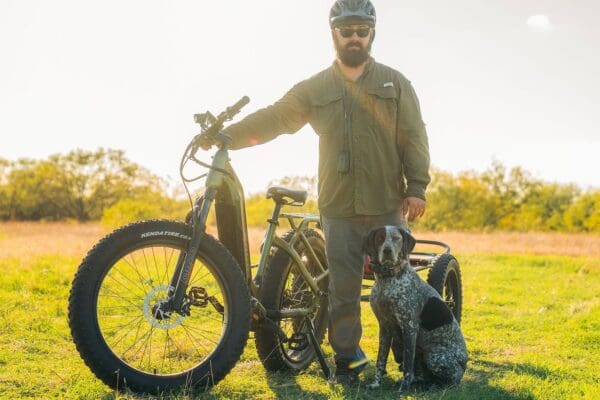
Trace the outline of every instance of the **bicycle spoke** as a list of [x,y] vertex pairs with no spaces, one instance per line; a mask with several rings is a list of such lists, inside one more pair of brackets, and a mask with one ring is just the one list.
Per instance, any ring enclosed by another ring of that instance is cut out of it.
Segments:
[[164,344],[163,353],[161,365],[161,372],[164,371],[164,364],[166,356],[166,351],[169,340],[168,336],[169,336],[168,330],[165,331],[166,337]]
[[197,339],[192,335],[190,331],[186,326],[182,325],[186,334],[190,339],[190,343],[192,343],[196,352],[200,357],[201,358],[203,358],[201,353],[198,351],[198,347],[194,344],[197,343],[198,343],[208,351],[208,353],[210,353],[210,349],[208,349],[201,343],[199,343]]
[[[145,295],[146,290],[145,290],[143,286],[142,287],[136,286],[138,285],[120,271],[118,268],[115,268],[116,273],[117,272],[127,280],[132,283],[132,285],[136,288],[141,290],[141,293]],[[112,278],[114,280],[119,283],[125,288],[128,288],[124,284],[117,280],[112,274],[107,275]]]
[[[205,336],[205,333],[212,333],[214,332],[209,332],[202,329],[189,326],[187,326],[187,328],[197,333],[205,339],[216,345],[218,345],[218,342],[216,342],[213,340]],[[184,326],[183,323],[182,326]]]
[[[125,327],[134,324],[139,318],[140,322],[138,326],[142,324],[143,322],[143,318],[142,316],[138,316],[128,323],[118,326],[113,334],[107,336],[106,339],[108,339],[118,334],[121,329]],[[122,335],[113,345],[114,346],[118,345],[122,339],[128,335],[135,327],[132,327],[124,333]]]
[[163,247],[164,258],[166,261],[166,265],[165,270],[163,276],[160,280],[160,284],[162,285],[166,283],[166,277],[168,276],[168,272],[170,268],[170,266],[171,258],[175,250],[171,248],[171,253],[168,258],[167,255],[167,251],[166,247]]
[[123,258],[123,261],[130,266],[130,268],[134,270],[138,276],[140,282],[144,285],[144,279],[142,275],[139,271],[137,267],[129,263],[126,259],[127,258]]
[[148,366],[147,370],[150,370],[151,368],[151,364],[152,346],[152,338],[153,330],[151,330],[150,337],[149,336],[148,357]]
[[[142,325],[143,319],[138,325],[134,339],[131,345],[122,353],[122,357],[125,358],[126,353],[132,348],[133,348],[138,341],[138,340],[140,329]],[[112,345],[116,347],[116,345],[119,343],[116,343]]]
[[154,250],[154,247],[151,247],[152,254],[154,262],[155,268],[156,273],[157,281],[160,279],[160,274],[158,268],[156,257]]
[[[181,355],[185,353],[174,339],[173,336],[169,336],[171,342],[177,350],[178,357],[175,358],[178,360],[179,360],[179,365],[183,365],[181,361]],[[172,357],[170,357],[170,360],[172,360]]]
[[[130,302],[137,301],[140,299],[138,298],[134,298],[124,297],[120,295],[115,294],[113,295],[102,294],[101,297],[104,298],[108,297],[111,298],[117,298],[123,300],[129,300]],[[103,289],[108,291],[108,289],[105,288]]]
[[142,287],[147,284],[147,281],[142,275],[139,271],[139,269],[132,254],[129,254],[130,259],[131,257],[131,262],[130,262],[125,258],[127,257],[122,258],[122,262],[123,260],[131,269],[135,271],[138,276],[139,280],[142,285]]
[[196,278],[197,274],[202,270],[203,265],[201,263],[200,268],[197,268],[192,277],[192,279],[190,279],[190,283],[189,286],[191,286],[197,281],[199,281],[210,274],[212,273],[209,271],[208,271],[203,275],[198,278]]
[[[115,297],[125,301],[126,303],[130,304],[135,307],[139,308],[142,306],[139,304],[137,304],[121,296],[114,292],[110,289],[106,287],[103,287],[102,290],[113,294],[113,296],[108,296],[104,294],[100,295],[99,296],[99,300],[100,298],[109,297]],[[136,299],[134,300],[138,300],[140,299]]]
[[144,261],[144,265],[146,270],[148,274],[148,279],[149,277],[150,282],[152,282],[152,276],[150,272],[148,264],[147,259],[144,248],[141,249]]
[[146,350],[148,347],[149,339],[150,341],[153,331],[154,327],[151,327],[149,331],[144,335],[145,339],[143,343],[143,347],[139,347],[141,351],[143,349],[141,356],[139,357],[139,361],[138,368],[142,368],[142,366],[146,352]]

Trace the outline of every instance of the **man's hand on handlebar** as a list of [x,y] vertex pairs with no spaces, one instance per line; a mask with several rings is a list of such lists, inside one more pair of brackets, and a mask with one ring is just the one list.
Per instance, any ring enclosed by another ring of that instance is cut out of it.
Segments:
[[227,135],[221,132],[212,135],[205,133],[198,135],[195,139],[195,144],[196,148],[200,147],[204,150],[210,150],[211,147],[215,145],[220,148],[224,145],[229,145],[231,142],[231,138]]
[[198,135],[195,142],[196,146],[201,148],[206,151],[206,150],[210,150],[211,147],[217,143],[217,142],[214,136],[212,136],[204,134],[199,134],[201,135]]
[[221,132],[224,122],[232,119],[250,100],[246,95],[232,106],[229,107],[215,118],[213,115],[208,112],[201,114],[195,114],[195,121],[201,125],[202,129],[202,133],[198,135],[194,138],[193,145],[195,149],[200,148],[208,150],[215,144],[220,147],[231,143],[231,138]]

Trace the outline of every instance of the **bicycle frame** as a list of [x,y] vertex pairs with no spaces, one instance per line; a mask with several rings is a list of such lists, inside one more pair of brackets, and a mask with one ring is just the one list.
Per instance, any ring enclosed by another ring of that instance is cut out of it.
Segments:
[[[252,282],[252,292],[256,293],[266,267],[271,247],[276,247],[287,253],[292,260],[298,267],[300,274],[318,298],[326,294],[317,287],[320,281],[328,276],[328,271],[324,268],[304,234],[303,230],[308,227],[311,223],[318,224],[321,218],[317,215],[286,213],[281,214],[281,217],[287,218],[294,233],[288,242],[276,235],[275,231],[278,224],[279,213],[281,205],[276,203],[273,216],[269,221],[269,227],[266,233],[262,251],[259,260],[257,273],[255,278]],[[307,257],[318,266],[319,275],[314,277],[309,273],[295,247],[299,239],[308,251]],[[289,312],[286,316],[306,315],[307,310],[301,309],[297,309]],[[297,226],[295,220],[300,219],[300,223]]]
[[[303,232],[310,224],[320,224],[320,217],[316,215],[284,213],[280,216],[287,218],[294,232],[289,242],[275,235],[282,204],[276,203],[265,237],[257,269],[256,277],[252,280],[252,274],[243,188],[229,161],[228,147],[225,142],[214,155],[212,164],[206,180],[204,196],[197,199],[188,217],[193,227],[192,235],[187,253],[180,255],[171,281],[172,293],[168,306],[174,310],[180,310],[184,299],[199,245],[206,230],[206,223],[210,209],[214,202],[219,240],[229,250],[244,271],[246,282],[252,297],[257,296],[261,279],[267,264],[271,247],[281,248],[289,256],[298,267],[300,273],[315,295],[321,297],[326,294],[318,288],[318,283],[329,274],[322,265]],[[255,308],[264,317],[268,314],[274,319],[293,317],[306,317],[312,310],[305,308],[292,309],[276,313],[265,309],[254,299]],[[300,256],[294,247],[298,241],[302,242],[307,250],[307,256],[318,268],[320,272],[315,278],[308,272]]]

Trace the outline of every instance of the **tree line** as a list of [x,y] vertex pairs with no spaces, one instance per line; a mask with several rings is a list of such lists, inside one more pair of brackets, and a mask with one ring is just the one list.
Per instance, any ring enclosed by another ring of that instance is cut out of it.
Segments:
[[123,150],[101,149],[94,151],[74,150],[66,154],[57,154],[42,160],[24,158],[11,162],[0,158],[0,220],[66,220],[91,221],[110,218],[126,220],[153,217],[156,213],[171,216],[181,208],[181,202],[166,195],[166,182],[143,167],[127,159]]
[[[106,225],[112,227],[135,220],[150,218],[184,218],[190,203],[176,195],[167,193],[168,183],[145,168],[127,159],[121,150],[99,149],[95,151],[75,150],[63,155],[53,155],[44,160],[22,159],[11,161],[0,159],[0,220],[58,220],[101,221]],[[432,168],[432,181],[428,189],[427,215],[415,224],[415,228],[433,230],[490,230],[600,232],[600,189],[584,190],[573,184],[550,183],[532,177],[530,173],[520,167],[508,168],[499,162],[495,162],[484,172],[466,171],[455,174]],[[250,226],[264,226],[272,211],[272,201],[265,199],[264,193],[257,193],[247,197],[247,219]],[[308,190],[311,195],[303,211],[316,212],[316,177],[287,177],[271,183]]]
[[468,171],[453,175],[434,168],[432,175],[432,182],[428,191],[428,205],[426,217],[419,223],[423,228],[434,230],[494,230],[541,231],[600,232],[600,190],[596,189],[583,190],[574,184],[551,183],[533,178],[529,172],[520,167],[507,168],[499,162],[495,162],[483,173]]

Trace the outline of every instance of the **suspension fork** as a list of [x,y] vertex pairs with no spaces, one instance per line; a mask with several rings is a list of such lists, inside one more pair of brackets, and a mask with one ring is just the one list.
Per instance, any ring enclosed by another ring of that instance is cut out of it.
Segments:
[[217,194],[217,188],[221,187],[223,180],[223,172],[225,167],[229,160],[228,155],[228,145],[224,145],[214,154],[212,168],[208,174],[206,182],[206,190],[201,202],[197,202],[192,211],[192,233],[187,252],[179,255],[175,271],[171,279],[170,286],[174,292],[169,293],[168,309],[178,312],[182,310],[183,302],[191,275],[193,266],[196,259],[201,241],[205,234],[207,217]]
[[171,279],[170,286],[172,293],[170,293],[169,308],[176,311],[181,310],[186,292],[191,276],[192,268],[196,259],[201,241],[205,233],[207,217],[215,197],[216,193],[216,189],[211,187],[206,190],[201,202],[195,206],[192,211],[192,235],[189,244],[188,249],[186,253],[180,253],[177,262],[174,273]]

